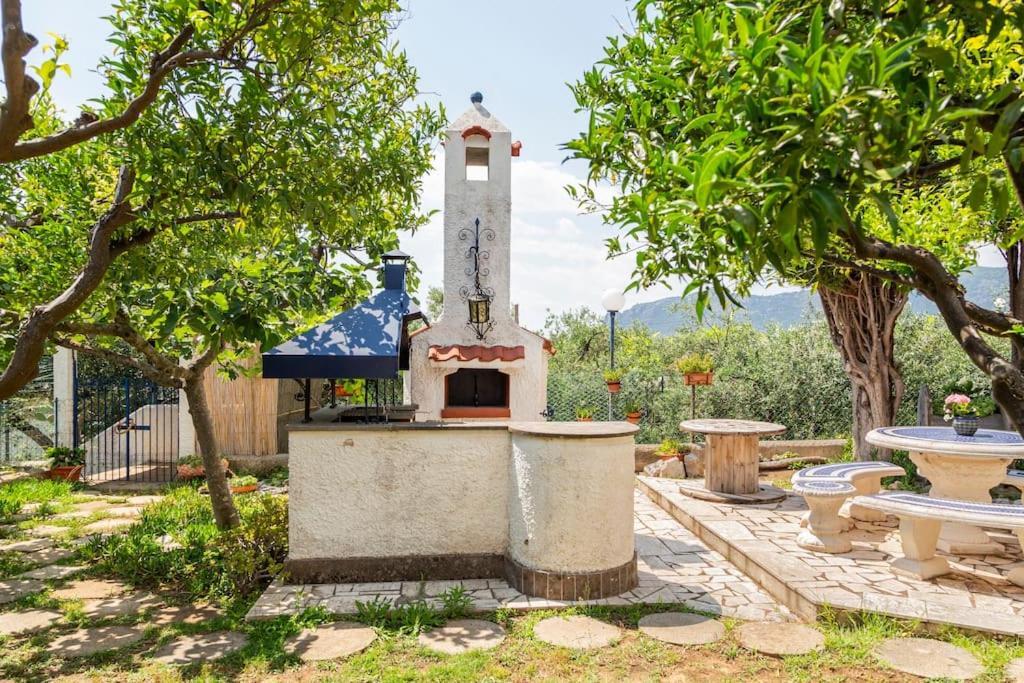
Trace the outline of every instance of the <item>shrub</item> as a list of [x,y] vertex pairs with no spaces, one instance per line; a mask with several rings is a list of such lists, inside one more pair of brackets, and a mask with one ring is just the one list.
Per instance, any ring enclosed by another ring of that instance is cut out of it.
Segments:
[[[242,524],[236,529],[221,533],[215,525],[209,500],[192,487],[178,487],[163,499],[145,508],[138,523],[123,534],[95,540],[83,548],[84,556],[95,561],[101,570],[122,578],[135,585],[154,588],[162,585],[195,597],[213,597],[246,595],[260,587],[280,571],[287,553],[287,501],[282,497],[254,494],[236,500]],[[168,547],[170,541],[176,542],[181,547]]]
[[678,359],[675,364],[679,372],[683,374],[696,373],[704,373],[711,372],[714,368],[714,361],[712,357],[709,353],[692,353],[684,356]]
[[618,369],[610,369],[604,371],[603,374],[604,381],[607,383],[620,383],[623,376],[623,371]]
[[593,418],[594,413],[593,409],[589,407],[582,406],[576,408],[576,415],[577,419],[582,419],[584,420]]
[[50,461],[50,466],[54,468],[59,467],[75,467],[80,465],[84,465],[86,452],[84,448],[72,448],[60,446],[46,448],[45,457]]
[[660,455],[676,455],[681,453],[683,449],[679,440],[669,438],[663,440],[660,444],[656,452]]

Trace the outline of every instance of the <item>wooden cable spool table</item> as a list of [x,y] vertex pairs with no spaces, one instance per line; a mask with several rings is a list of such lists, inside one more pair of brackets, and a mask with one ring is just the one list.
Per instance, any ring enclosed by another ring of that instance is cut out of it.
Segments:
[[682,421],[679,426],[682,431],[704,434],[707,438],[705,453],[705,488],[713,492],[736,495],[757,494],[760,490],[758,475],[759,469],[759,441],[761,436],[781,434],[787,430],[784,425],[766,422],[728,419],[698,419]]

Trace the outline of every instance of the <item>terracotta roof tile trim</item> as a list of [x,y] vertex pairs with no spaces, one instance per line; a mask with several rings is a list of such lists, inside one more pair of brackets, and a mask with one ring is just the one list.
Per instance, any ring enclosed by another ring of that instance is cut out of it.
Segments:
[[433,345],[429,347],[428,358],[435,361],[458,361],[463,362],[477,360],[484,362],[498,361],[509,362],[525,358],[525,349],[523,345],[515,346],[451,345],[445,346]]

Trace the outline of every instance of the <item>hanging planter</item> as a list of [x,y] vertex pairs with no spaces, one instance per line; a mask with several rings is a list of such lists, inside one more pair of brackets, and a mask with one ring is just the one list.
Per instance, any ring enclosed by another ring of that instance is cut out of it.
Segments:
[[620,370],[612,369],[604,372],[603,374],[606,385],[608,389],[609,393],[615,394],[621,392],[621,381],[623,373]]

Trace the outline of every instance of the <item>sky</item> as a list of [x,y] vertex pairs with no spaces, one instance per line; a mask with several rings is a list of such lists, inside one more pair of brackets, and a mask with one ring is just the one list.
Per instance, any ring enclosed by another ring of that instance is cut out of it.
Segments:
[[[534,329],[541,328],[548,313],[584,306],[599,310],[601,295],[607,289],[624,289],[632,278],[629,257],[609,261],[603,241],[616,232],[594,215],[581,215],[563,187],[581,181],[586,171],[583,161],[566,161],[562,145],[586,127],[585,116],[577,113],[568,84],[579,79],[600,57],[608,36],[622,33],[629,25],[631,0],[519,0],[510,3],[491,0],[404,0],[405,13],[395,37],[420,72],[422,99],[444,105],[451,121],[469,106],[469,94],[482,91],[485,106],[523,142],[522,156],[512,162],[511,302],[519,304],[522,324]],[[49,31],[69,39],[72,78],[58,78],[53,90],[57,104],[70,112],[101,89],[101,80],[93,70],[100,56],[108,52],[107,27],[101,17],[110,12],[111,0],[31,0],[23,4],[26,30],[42,38]],[[442,284],[442,216],[438,213],[427,227],[402,237],[401,248],[411,254],[423,272],[421,300],[425,300],[426,287]],[[435,169],[424,181],[424,208],[443,209],[443,178],[439,171],[442,148],[437,146]],[[626,295],[627,305],[673,295],[671,289],[662,287]],[[986,265],[1000,265],[991,251],[981,258]],[[40,49],[29,55],[30,63],[41,60]]]

